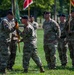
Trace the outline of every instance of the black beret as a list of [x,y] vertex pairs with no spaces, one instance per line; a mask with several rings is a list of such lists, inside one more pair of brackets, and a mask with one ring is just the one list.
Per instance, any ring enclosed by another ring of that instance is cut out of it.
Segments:
[[65,17],[65,14],[60,14],[59,17]]
[[49,11],[45,11],[44,14],[50,14],[50,12]]
[[12,11],[10,9],[7,13],[8,16],[8,14],[13,15]]
[[29,16],[25,15],[20,18],[24,19],[28,19],[28,17]]

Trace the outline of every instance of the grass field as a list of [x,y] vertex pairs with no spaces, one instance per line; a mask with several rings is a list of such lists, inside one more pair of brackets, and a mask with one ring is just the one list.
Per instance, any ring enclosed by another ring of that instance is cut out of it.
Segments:
[[23,55],[22,51],[23,47],[23,43],[19,44],[21,45],[21,52],[19,53],[17,49],[17,54],[15,64],[13,67],[14,71],[8,71],[7,75],[74,75],[74,69],[72,68],[71,61],[69,54],[69,50],[67,53],[68,59],[68,63],[65,69],[63,69],[60,65],[60,61],[58,56],[58,52],[56,50],[56,55],[57,59],[56,60],[57,68],[54,70],[49,70],[47,67],[47,63],[46,62],[44,53],[43,48],[43,31],[42,30],[38,30],[38,54],[40,57],[42,61],[43,65],[45,69],[45,73],[40,73],[38,68],[34,62],[33,63],[32,59],[30,60],[29,73],[25,74],[21,72],[23,72],[22,61],[22,55]]

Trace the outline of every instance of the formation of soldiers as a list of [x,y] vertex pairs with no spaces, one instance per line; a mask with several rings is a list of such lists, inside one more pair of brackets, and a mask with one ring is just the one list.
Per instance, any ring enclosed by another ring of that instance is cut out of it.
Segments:
[[[59,55],[60,60],[61,62],[61,66],[64,67],[66,66],[67,62],[67,49],[68,47],[69,48],[70,53],[70,57],[72,60],[72,66],[74,69],[74,10],[72,10],[70,15],[69,16],[68,20],[65,21],[66,18],[64,14],[59,15],[60,17],[60,23],[59,24],[55,22],[55,21],[50,18],[50,12],[44,12],[44,16],[45,20],[43,24],[44,34],[44,47],[45,55],[47,63],[49,69],[53,69],[56,68],[56,56],[55,58],[56,52],[55,54],[56,50],[56,46],[55,48],[56,43],[58,43],[58,47],[57,47]],[[69,46],[67,47],[67,44]]]
[[[11,10],[9,10],[6,17],[3,19],[2,20],[0,26],[0,73],[6,73],[6,69],[11,70],[13,70],[13,66],[15,62],[16,53],[17,47],[17,43],[23,42],[24,43],[23,50],[23,65],[24,71],[22,72],[27,73],[28,73],[28,69],[30,60],[30,58],[32,58],[39,68],[41,73],[45,72],[44,68],[43,67],[42,63],[37,53],[37,34],[38,22],[37,24],[34,20],[34,17],[32,16],[30,16],[29,19],[27,15],[22,16],[21,21],[23,25],[24,23],[24,30],[22,32],[19,30],[17,25],[15,25],[15,20],[13,16],[13,14]],[[63,14],[60,15],[60,22],[59,24],[50,17],[51,15],[51,13],[47,11],[45,11],[44,14],[44,18],[45,20],[43,24],[44,36],[44,43],[43,47],[44,47],[45,56],[47,63],[48,68],[51,69],[56,69],[56,48],[55,46],[58,42],[58,48],[57,46],[58,50],[59,56],[61,62],[61,66],[65,67],[67,63],[67,43],[70,51],[70,56],[72,60],[72,67],[74,67],[74,45],[73,47],[74,43],[74,11],[72,11],[70,17],[71,15],[71,21],[69,18],[66,22],[65,19],[65,15]],[[19,34],[22,38],[21,40],[18,40],[17,36],[17,32],[18,30]]]

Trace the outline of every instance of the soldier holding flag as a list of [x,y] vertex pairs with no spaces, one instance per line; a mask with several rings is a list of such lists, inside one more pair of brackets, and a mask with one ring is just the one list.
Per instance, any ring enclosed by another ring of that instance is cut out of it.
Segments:
[[69,15],[70,13],[68,20],[66,22],[65,27],[65,31],[68,43],[68,45],[70,53],[70,57],[72,60],[72,66],[74,69],[74,10],[71,11],[71,5],[74,6],[74,0],[70,0],[70,11]]
[[[67,36],[68,46],[70,51],[70,57],[72,59],[72,66],[74,67],[74,10],[71,11],[71,20],[70,20],[70,26],[69,26],[69,21],[66,21],[65,30],[66,31],[66,36]],[[70,28],[69,28],[70,27]]]
[[9,50],[9,46],[11,41],[11,33],[15,31],[16,26],[11,27],[13,26],[11,25],[15,23],[14,22],[13,15],[11,11],[8,11],[7,15],[2,21],[0,27],[0,73],[5,73],[5,69],[7,68],[7,64],[10,52]]
[[[7,69],[10,70],[14,70],[12,68],[15,62],[16,53],[17,47],[17,41],[19,40],[19,36],[16,30],[12,33],[12,34],[10,46],[10,56],[8,62]],[[19,24],[20,23],[20,19],[19,16],[20,18],[19,12],[18,1],[16,0],[12,0],[12,10],[11,10],[13,14],[14,19],[15,18],[13,22],[15,24],[10,23],[12,24],[12,27],[16,25],[17,25],[17,20]],[[18,45],[19,49],[20,49],[19,43]]]
[[40,70],[40,72],[44,72],[44,69],[43,69],[41,61],[37,54],[36,45],[36,43],[35,36],[36,38],[33,26],[30,25],[28,20],[28,16],[24,15],[23,17],[22,15],[22,24],[24,24],[24,28],[23,32],[21,32],[18,30],[19,31],[22,38],[23,39],[19,42],[24,42],[23,53],[23,63],[24,73],[27,73],[28,71],[29,63],[31,57],[35,62],[36,63]]

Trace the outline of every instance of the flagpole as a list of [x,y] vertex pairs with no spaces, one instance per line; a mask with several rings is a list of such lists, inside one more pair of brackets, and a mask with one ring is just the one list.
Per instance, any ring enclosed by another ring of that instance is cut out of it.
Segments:
[[[16,0],[11,0],[12,4],[12,11],[15,23],[16,27],[17,25],[17,21],[15,19],[15,9],[16,11],[15,6],[16,8],[15,4]],[[18,31],[16,31],[17,33],[18,41],[20,38]],[[19,53],[20,51],[20,44],[18,43]]]
[[70,30],[70,26],[71,14],[71,2],[70,0],[70,4],[69,13],[69,32]]
[[30,5],[28,8],[28,15],[30,18]]
[[14,18],[15,16],[15,12],[14,14],[15,10],[15,0],[11,0],[12,4],[12,11]]

